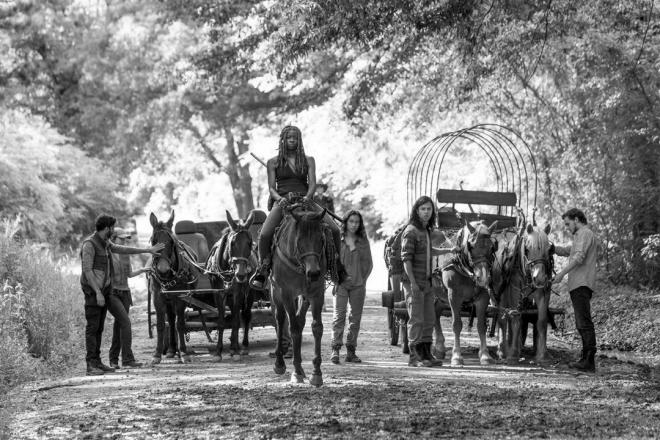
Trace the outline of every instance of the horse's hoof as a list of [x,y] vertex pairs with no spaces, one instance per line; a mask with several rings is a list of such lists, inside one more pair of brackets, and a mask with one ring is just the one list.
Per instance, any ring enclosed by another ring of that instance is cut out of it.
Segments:
[[275,365],[274,368],[274,372],[279,375],[281,375],[285,373],[286,371],[286,367],[285,365],[279,366]]
[[214,355],[216,356],[212,356],[212,362],[214,362],[218,363],[222,361],[222,356],[218,355]]
[[451,366],[456,367],[464,366],[464,359],[461,357],[453,357],[451,361]]
[[167,352],[165,356],[165,357],[169,359],[169,358],[173,358],[175,357],[175,353],[173,352]]
[[310,382],[310,384],[315,386],[318,387],[324,384],[323,383],[322,375],[317,375],[313,374],[311,377]]
[[232,362],[240,362],[242,359],[240,355],[239,354],[235,354],[231,355]]
[[443,360],[446,356],[446,349],[438,348],[440,347],[433,346],[432,350],[432,354],[435,358]]
[[182,363],[192,363],[192,356],[188,355],[184,355],[182,358]]
[[542,366],[546,366],[552,364],[554,361],[553,357],[545,356],[544,357],[536,358],[534,358],[534,363]]
[[249,350],[247,349],[243,349],[240,351],[240,355],[242,356],[246,356],[249,355]]
[[[510,359],[506,359],[506,364],[509,365],[514,365],[518,364],[518,358],[508,358]],[[482,361],[482,365],[484,365],[483,363]]]
[[304,383],[305,375],[306,374],[296,374],[294,371],[291,376],[291,383]]
[[151,361],[151,365],[156,365],[161,363],[161,358],[159,357],[153,357]]
[[[480,364],[483,365],[490,365],[494,363],[494,360],[489,356],[484,356],[480,357]],[[507,361],[508,363],[508,360]]]

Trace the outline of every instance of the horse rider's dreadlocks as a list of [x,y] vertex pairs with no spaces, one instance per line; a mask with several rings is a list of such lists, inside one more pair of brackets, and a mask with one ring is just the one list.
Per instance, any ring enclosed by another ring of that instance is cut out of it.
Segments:
[[286,138],[290,132],[295,134],[297,141],[297,147],[295,163],[296,172],[301,173],[305,171],[308,166],[303,146],[301,133],[300,129],[294,126],[287,126],[282,129],[280,136],[279,143],[278,166],[287,166],[286,153]]

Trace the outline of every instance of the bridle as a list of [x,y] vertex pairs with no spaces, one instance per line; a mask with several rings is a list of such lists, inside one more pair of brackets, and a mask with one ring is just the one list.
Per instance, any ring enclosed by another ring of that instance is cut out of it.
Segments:
[[231,270],[233,279],[236,275],[236,271],[240,262],[246,264],[246,270],[249,274],[252,270],[250,259],[249,257],[235,256],[232,255],[232,245],[240,234],[244,234],[247,235],[249,242],[248,246],[251,251],[252,247],[252,237],[250,233],[247,229],[241,228],[235,231],[230,231],[227,238],[227,242],[225,251],[228,257],[227,262]]
[[316,258],[320,265],[322,260],[322,256],[325,252],[326,246],[327,245],[326,240],[325,233],[322,226],[322,220],[319,220],[319,227],[322,243],[321,252],[316,252],[312,251],[304,252],[300,251],[299,242],[300,235],[297,230],[295,235],[294,246],[294,255],[292,256],[286,253],[280,246],[279,239],[275,238],[277,252],[283,257],[282,260],[289,268],[301,274],[305,273],[304,259],[310,256]]
[[[156,279],[163,289],[167,290],[186,278],[185,284],[192,284],[197,281],[197,277],[193,277],[189,271],[180,264],[179,251],[185,259],[185,250],[180,244],[178,240],[169,229],[161,226],[155,228],[149,242],[154,246],[156,243],[156,236],[158,232],[162,232],[166,234],[172,242],[173,250],[173,258],[167,255],[157,254],[152,257],[152,274]],[[157,266],[160,259],[164,259],[169,264],[169,276],[164,276],[157,270]],[[176,270],[172,269],[176,266]],[[181,247],[183,250],[179,250]]]
[[[546,258],[545,256],[531,260],[528,259],[528,249],[526,244],[526,240],[523,239],[521,245],[522,249],[521,256],[521,270],[526,284],[525,287],[532,290],[543,289],[549,289],[552,284],[551,278],[554,268],[554,260],[549,251]],[[542,285],[537,285],[532,277],[533,269],[537,266],[542,266],[546,274],[546,282]]]

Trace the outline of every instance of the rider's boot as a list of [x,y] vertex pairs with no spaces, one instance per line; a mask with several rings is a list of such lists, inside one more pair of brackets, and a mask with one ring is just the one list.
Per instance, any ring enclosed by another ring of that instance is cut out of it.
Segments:
[[333,364],[339,364],[340,362],[340,353],[341,345],[333,345],[332,348],[332,353],[330,359]]
[[426,351],[431,349],[430,348],[430,347],[427,349],[427,344],[424,342],[422,342],[415,345],[418,356],[421,361],[423,366],[428,367],[429,367],[433,366],[431,361],[429,357],[430,355],[430,351]]
[[569,363],[569,367],[577,370],[589,372],[595,372],[595,365],[596,343],[595,333],[593,329],[589,329],[585,330],[579,330],[582,337],[583,345],[582,356],[579,361]]
[[251,278],[249,282],[251,287],[260,290],[265,290],[266,281],[270,273],[270,267],[271,263],[270,258],[265,258],[261,263]]
[[345,361],[351,363],[360,363],[363,361],[357,356],[356,351],[356,347],[351,345],[347,345],[346,347],[347,351],[347,355],[346,356]]

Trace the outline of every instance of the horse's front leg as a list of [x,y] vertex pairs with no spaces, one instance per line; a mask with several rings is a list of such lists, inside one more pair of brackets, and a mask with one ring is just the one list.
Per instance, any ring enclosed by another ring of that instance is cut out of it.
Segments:
[[497,318],[498,322],[498,343],[497,356],[501,361],[505,361],[509,351],[508,342],[508,322],[506,314],[500,313],[498,312]]
[[454,344],[452,352],[451,366],[464,366],[464,360],[461,353],[460,336],[463,325],[461,316],[460,316],[462,301],[460,294],[452,289],[449,289],[448,295],[452,313],[452,328],[454,336]]
[[488,351],[486,338],[487,322],[486,312],[489,301],[488,293],[484,291],[479,294],[478,298],[475,302],[477,321],[477,329],[480,341],[479,358],[481,365],[488,365],[494,362]]
[[168,326],[168,341],[167,358],[174,358],[178,352],[180,357],[180,343],[177,347],[177,337],[176,316],[176,312],[174,309],[175,305],[172,303],[176,300],[169,300],[166,305],[166,310]]
[[214,298],[216,307],[218,311],[218,315],[216,319],[217,324],[217,328],[218,338],[216,346],[216,353],[213,357],[213,361],[218,362],[222,361],[223,342],[225,319],[225,290],[221,290],[218,292],[214,293]]
[[231,322],[230,345],[230,355],[234,361],[240,360],[240,353],[238,341],[238,336],[240,325],[241,299],[240,296],[241,292],[235,285],[232,285],[231,290],[231,294],[232,298],[230,307],[231,311]]
[[442,328],[441,323],[441,319],[442,307],[440,301],[436,301],[435,306],[434,336],[435,341],[432,350],[432,354],[438,359],[445,359],[446,355],[445,339]]
[[273,288],[272,308],[276,324],[277,344],[275,352],[276,358],[274,369],[276,374],[284,374],[286,370],[286,365],[284,361],[283,340],[284,327],[286,319],[286,312],[281,302],[282,300],[280,295],[276,301],[275,294],[275,288]]
[[536,348],[535,362],[541,364],[547,363],[552,360],[547,351],[547,337],[548,315],[548,311],[550,295],[550,291],[545,292],[544,289],[539,289],[534,292],[536,305],[537,303],[538,316],[536,324],[538,339],[536,344],[537,350]]
[[252,290],[246,285],[245,287],[246,291],[245,300],[242,306],[243,330],[243,337],[241,350],[240,352],[241,356],[249,354],[249,331],[251,323],[252,313],[252,309],[254,298]]
[[154,308],[156,313],[156,347],[152,359],[152,364],[159,364],[161,361],[164,348],[165,330],[165,325],[166,315],[160,294],[160,292],[158,292],[153,295]]
[[305,323],[305,317],[309,304],[302,296],[300,296],[287,305],[287,313],[289,318],[290,330],[293,346],[293,357],[294,373],[293,371],[291,381],[295,383],[303,383],[306,376],[302,364],[301,348],[302,342],[302,333]]
[[317,387],[322,385],[323,383],[321,368],[322,357],[321,356],[321,344],[323,332],[323,325],[321,316],[323,304],[323,297],[316,296],[311,300],[312,318],[312,331],[314,338],[314,343],[313,372],[309,383]]
[[173,305],[175,309],[174,312],[176,316],[176,328],[178,336],[179,347],[180,357],[184,363],[188,363],[192,362],[191,356],[188,352],[186,345],[185,336],[186,331],[185,324],[185,314],[186,304],[182,301],[176,299]]

